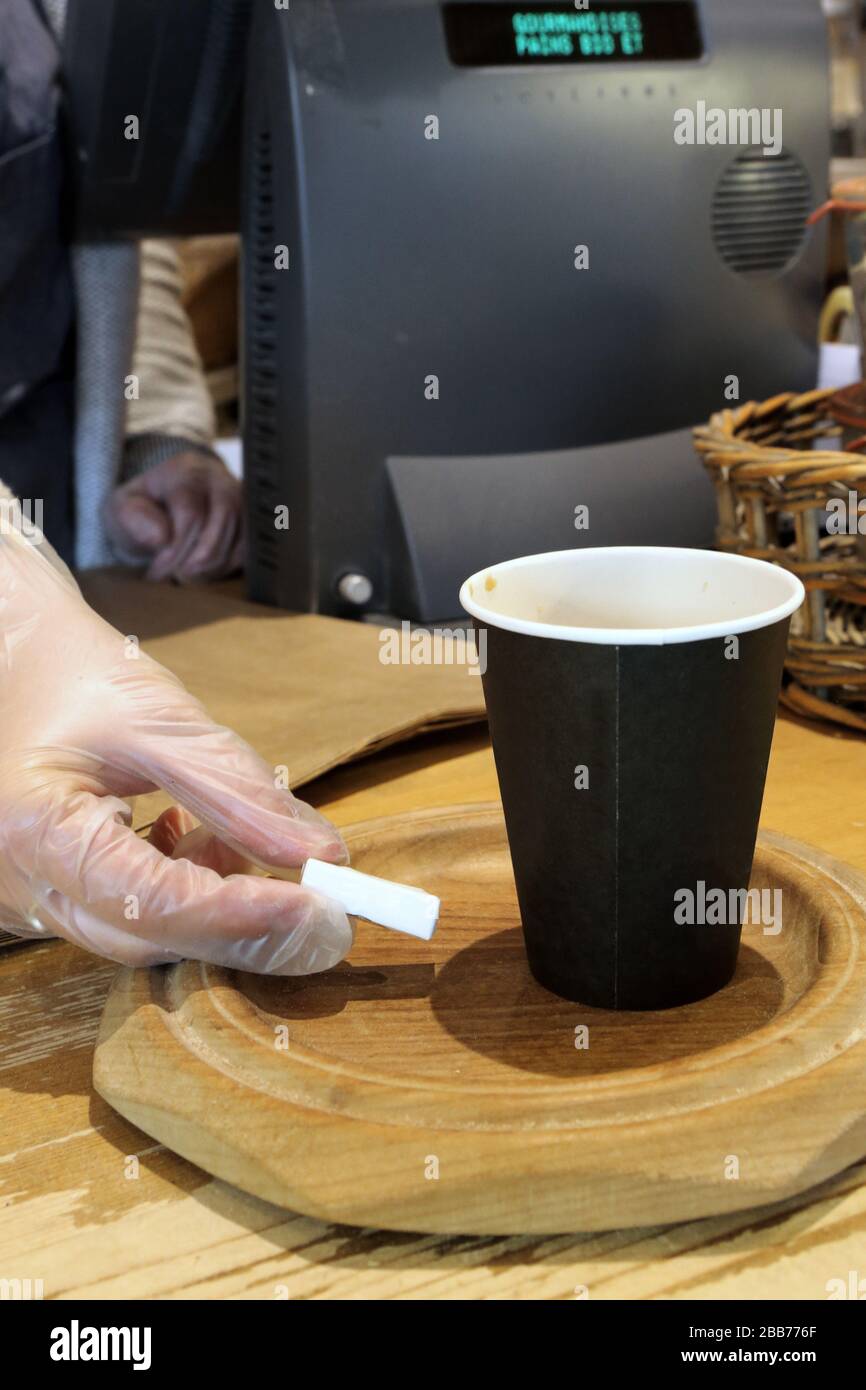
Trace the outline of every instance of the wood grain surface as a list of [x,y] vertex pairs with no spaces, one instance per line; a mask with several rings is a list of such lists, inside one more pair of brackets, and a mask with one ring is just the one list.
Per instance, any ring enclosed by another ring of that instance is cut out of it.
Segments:
[[692,1220],[782,1199],[833,1175],[866,1153],[866,879],[783,837],[761,839],[751,886],[777,895],[778,925],[747,924],[735,977],[722,991],[688,1006],[653,1013],[615,1012],[558,999],[536,983],[528,970],[501,807],[476,804],[377,820],[346,830],[353,863],[364,872],[421,884],[443,900],[438,931],[424,944],[361,923],[351,960],[313,979],[268,979],[187,961],[171,968],[121,971],[108,999],[94,1062],[95,1089],[118,1111],[168,1147],[248,1192],[321,1219],[400,1230],[484,1234],[551,1233]]
[[[44,1278],[46,1298],[123,1298],[546,1299],[757,1299],[826,1299],[828,1281],[866,1274],[866,1161],[807,1192],[769,1207],[655,1228],[629,1228],[589,1235],[447,1237],[359,1230],[289,1213],[206,1175],[123,1120],[92,1090],[91,1071],[99,1018],[116,969],[63,943],[45,943],[0,955],[0,1277]],[[866,870],[866,741],[784,716],[777,723],[761,822]],[[432,736],[331,774],[305,793],[341,825],[424,808],[497,797],[492,757],[483,734],[467,731]],[[252,700],[240,730],[255,743],[258,713]]]

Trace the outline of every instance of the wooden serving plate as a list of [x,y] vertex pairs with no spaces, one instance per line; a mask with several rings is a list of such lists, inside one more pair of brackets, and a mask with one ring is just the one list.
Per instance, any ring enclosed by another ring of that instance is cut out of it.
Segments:
[[[775,936],[746,927],[737,974],[723,991],[694,1005],[656,1013],[613,1013],[563,1001],[534,983],[526,964],[500,807],[472,805],[361,824],[346,832],[356,868],[426,887],[444,900],[440,928],[429,944],[361,924],[350,963],[308,979],[268,979],[193,963],[120,973],[107,1002],[94,1064],[95,1089],[129,1120],[199,1166],[255,1195],[324,1220],[404,1230],[501,1234],[585,1230],[689,1220],[782,1199],[827,1178],[866,1153],[866,880],[817,851],[770,833],[760,837],[752,883],[783,891],[783,931]],[[588,1026],[589,1048],[576,1047],[580,1027]]]

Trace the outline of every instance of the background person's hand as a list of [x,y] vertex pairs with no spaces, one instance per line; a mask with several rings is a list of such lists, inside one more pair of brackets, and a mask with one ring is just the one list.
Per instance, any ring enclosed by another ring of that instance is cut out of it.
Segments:
[[173,455],[118,487],[108,501],[105,518],[109,539],[118,552],[129,560],[148,564],[147,578],[156,580],[172,578],[185,583],[221,578],[241,568],[244,556],[241,485],[218,456],[190,450]]
[[[1,534],[0,551],[0,926],[24,936],[58,935],[120,963],[142,966],[188,957],[260,973],[294,975],[326,970],[349,952],[353,936],[347,917],[334,903],[291,882],[243,874],[250,861],[279,872],[301,864],[309,856],[344,862],[347,856],[339,832],[310,807],[276,786],[272,769],[229,729],[216,725],[180,682],[89,609],[69,572],[52,561],[48,546],[35,546],[19,534]],[[160,786],[182,805],[159,818],[147,842],[132,833],[126,797]]]

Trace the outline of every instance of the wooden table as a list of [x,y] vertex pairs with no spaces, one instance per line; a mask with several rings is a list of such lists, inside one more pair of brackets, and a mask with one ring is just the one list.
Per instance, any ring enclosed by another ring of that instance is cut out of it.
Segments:
[[[437,1238],[331,1226],[269,1206],[208,1177],[120,1119],[91,1089],[91,1060],[99,1016],[115,968],[61,942],[0,952],[0,1278],[43,1279],[46,1298],[331,1298],[570,1299],[584,1285],[592,1298],[825,1299],[828,1279],[866,1278],[866,1161],[800,1199],[743,1214],[670,1227],[544,1238]],[[866,871],[866,742],[857,737],[781,717],[777,725],[762,824],[816,845]],[[498,795],[487,737],[477,729],[435,736],[333,773],[304,792],[340,825],[415,808],[491,799]]]

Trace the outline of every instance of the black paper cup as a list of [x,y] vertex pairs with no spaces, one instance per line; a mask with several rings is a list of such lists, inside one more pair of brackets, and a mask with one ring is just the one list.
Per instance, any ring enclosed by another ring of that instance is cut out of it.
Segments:
[[[741,930],[741,890],[748,888],[790,619],[805,597],[801,581],[781,568],[733,554],[682,549],[619,547],[557,552],[504,562],[474,575],[462,586],[459,600],[474,620],[489,721],[530,969],[541,985],[568,999],[610,1009],[662,1009],[698,1000],[725,986],[735,970]],[[711,890],[722,890],[728,915],[701,911]]]

